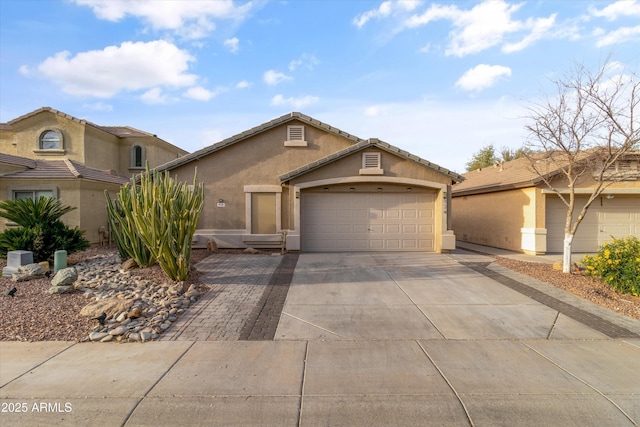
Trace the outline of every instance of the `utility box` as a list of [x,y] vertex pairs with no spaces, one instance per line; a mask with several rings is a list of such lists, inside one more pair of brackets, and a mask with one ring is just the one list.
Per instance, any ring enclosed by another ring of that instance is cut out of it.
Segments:
[[18,268],[24,265],[31,264],[33,263],[33,252],[29,251],[19,250],[17,251],[9,251],[7,254],[7,266],[3,268],[2,273],[3,276],[10,276],[18,272]]

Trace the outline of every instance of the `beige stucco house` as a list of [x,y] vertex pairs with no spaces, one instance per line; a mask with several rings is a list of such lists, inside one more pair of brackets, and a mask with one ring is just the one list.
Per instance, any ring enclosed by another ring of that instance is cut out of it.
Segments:
[[455,237],[448,222],[448,197],[452,184],[463,180],[460,175],[376,139],[364,140],[297,112],[293,112],[158,167],[158,171],[168,171],[179,180],[190,182],[197,170],[198,181],[205,183],[205,205],[194,240],[194,247],[203,247],[209,239],[214,239],[219,247],[264,247],[286,245],[287,250],[318,251],[423,251],[440,252],[455,248]]
[[[562,252],[567,207],[534,170],[528,157],[511,161],[472,171],[463,175],[465,180],[453,187],[452,202],[452,224],[457,238],[462,241],[533,254]],[[607,187],[601,196],[591,205],[574,238],[572,250],[576,252],[596,252],[601,245],[615,237],[635,236],[640,237],[640,155],[634,154],[618,162],[609,176],[615,176],[616,180],[607,182]],[[576,217],[595,187],[594,171],[583,175],[576,185]],[[567,185],[560,170],[551,168],[543,174],[550,180],[551,185],[562,193],[568,195]]]
[[[0,200],[29,197],[52,196],[60,199],[63,204],[78,208],[62,217],[67,225],[85,230],[85,237],[92,243],[98,243],[107,238],[107,221],[104,192],[106,190],[115,195],[122,184],[128,182],[131,176],[144,170],[147,161],[152,168],[187,154],[187,152],[151,134],[128,127],[100,126],[48,107],[44,107],[0,125]],[[0,231],[13,225],[0,218]]]

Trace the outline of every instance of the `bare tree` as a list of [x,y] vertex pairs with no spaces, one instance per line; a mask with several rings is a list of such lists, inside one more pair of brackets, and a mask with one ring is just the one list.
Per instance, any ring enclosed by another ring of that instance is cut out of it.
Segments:
[[[624,171],[618,169],[619,161],[631,155],[639,155],[636,150],[640,148],[640,122],[638,109],[640,100],[640,84],[636,73],[627,74],[619,64],[608,61],[594,74],[581,65],[577,66],[570,75],[553,81],[557,91],[555,95],[529,107],[528,123],[525,127],[531,136],[526,145],[533,151],[542,153],[529,156],[532,168],[544,182],[562,201],[567,207],[564,231],[563,272],[570,273],[572,243],[579,226],[592,203],[614,182],[628,178]],[[576,184],[592,181],[587,201],[583,207],[576,206]],[[578,207],[580,213],[574,218],[574,212]]]

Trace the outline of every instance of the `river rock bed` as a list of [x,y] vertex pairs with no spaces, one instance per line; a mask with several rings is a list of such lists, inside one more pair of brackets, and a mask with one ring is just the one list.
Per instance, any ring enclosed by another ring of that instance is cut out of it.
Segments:
[[84,340],[106,342],[110,341],[125,342],[148,341],[156,339],[176,321],[208,288],[195,283],[171,282],[157,266],[143,269],[124,270],[119,255],[115,253],[107,253],[79,262],[74,265],[78,273],[78,278],[75,284],[76,292],[81,292],[88,301],[88,305],[81,310],[80,314],[94,318],[98,318],[104,313],[103,319],[92,319],[96,325]]

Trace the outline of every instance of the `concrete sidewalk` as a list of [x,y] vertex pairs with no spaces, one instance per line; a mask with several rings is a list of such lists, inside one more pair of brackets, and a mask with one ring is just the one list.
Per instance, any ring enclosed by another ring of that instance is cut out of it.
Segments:
[[[634,426],[640,424],[640,322],[615,314],[552,287],[490,264],[492,258],[462,250],[449,255],[423,254],[300,254],[274,341],[164,341],[141,344],[85,343],[0,343],[1,425],[98,425],[102,426],[175,425],[363,425],[488,425]],[[479,264],[567,304],[558,309],[547,306],[469,267]],[[614,339],[562,312],[575,307],[630,332],[629,338]]]

